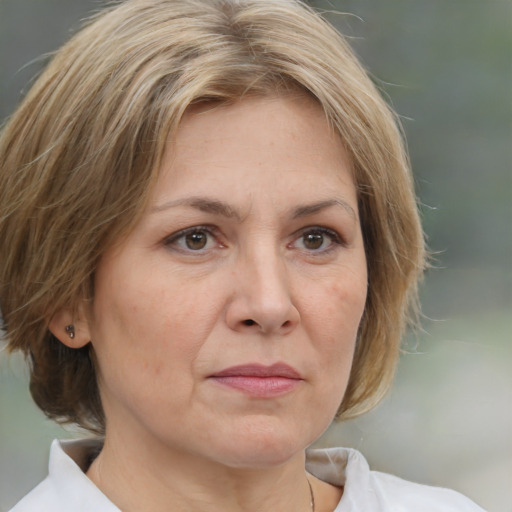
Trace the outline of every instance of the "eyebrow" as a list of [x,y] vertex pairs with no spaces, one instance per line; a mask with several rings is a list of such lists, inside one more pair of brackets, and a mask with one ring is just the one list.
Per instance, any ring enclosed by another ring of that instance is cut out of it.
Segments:
[[170,201],[158,206],[151,210],[151,213],[155,213],[179,206],[186,206],[194,208],[206,213],[209,213],[222,216],[229,218],[234,218],[239,221],[241,220],[241,215],[232,207],[226,203],[218,200],[200,197],[192,197],[188,198]]
[[337,198],[318,202],[307,205],[297,207],[294,211],[292,218],[296,219],[311,215],[319,212],[323,210],[331,207],[336,206],[343,208],[354,220],[357,220],[357,216],[355,211],[348,203],[341,199]]
[[[150,213],[157,213],[172,208],[180,206],[186,206],[194,208],[204,212],[222,216],[228,218],[233,218],[240,222],[243,216],[234,208],[225,202],[213,199],[202,197],[191,197],[167,202],[152,209]],[[290,218],[297,219],[309,216],[317,213],[321,211],[335,206],[343,208],[354,220],[358,220],[355,210],[345,201],[339,198],[335,198],[295,207]]]

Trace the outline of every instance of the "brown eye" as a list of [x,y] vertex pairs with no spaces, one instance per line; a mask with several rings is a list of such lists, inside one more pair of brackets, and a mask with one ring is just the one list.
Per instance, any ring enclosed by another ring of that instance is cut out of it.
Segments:
[[305,248],[311,250],[317,250],[321,248],[324,242],[324,234],[317,232],[310,232],[303,235],[303,243]]
[[217,246],[221,245],[216,238],[216,237],[211,228],[198,226],[179,231],[165,240],[165,244],[168,248],[175,249],[184,252],[201,254],[205,254],[210,250]]
[[187,234],[185,237],[185,243],[187,248],[191,250],[200,250],[205,248],[208,242],[208,233],[201,231],[198,231]]
[[297,249],[308,252],[312,254],[319,255],[325,254],[339,246],[343,245],[342,239],[338,233],[330,229],[320,226],[316,226],[302,230],[299,236],[295,239],[291,245]]

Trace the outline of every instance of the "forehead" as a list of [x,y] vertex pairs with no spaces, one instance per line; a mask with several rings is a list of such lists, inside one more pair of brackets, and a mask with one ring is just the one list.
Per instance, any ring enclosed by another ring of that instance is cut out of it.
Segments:
[[330,125],[320,105],[307,94],[294,94],[284,96],[250,97],[231,103],[203,103],[189,107],[176,131],[167,144],[155,193],[165,184],[167,188],[178,185],[185,175],[197,180],[198,187],[205,180],[212,182],[225,179],[235,180],[248,186],[264,173],[271,174],[277,182],[283,172],[301,175],[307,182],[326,174],[335,180],[352,181],[352,164],[339,135]]
[[175,133],[170,141],[170,145],[175,144],[183,145],[189,134],[190,130],[196,130],[202,125],[205,132],[210,129],[210,136],[211,140],[223,135],[229,135],[231,126],[231,134],[252,136],[254,143],[262,142],[260,135],[264,135],[266,131],[258,132],[252,128],[264,122],[269,130],[279,129],[284,135],[296,138],[308,131],[308,127],[314,127],[315,131],[321,132],[331,144],[338,146],[341,142],[339,135],[330,125],[320,103],[310,95],[302,91],[294,90],[286,92],[263,95],[251,95],[227,102],[199,102],[191,105],[187,108]]

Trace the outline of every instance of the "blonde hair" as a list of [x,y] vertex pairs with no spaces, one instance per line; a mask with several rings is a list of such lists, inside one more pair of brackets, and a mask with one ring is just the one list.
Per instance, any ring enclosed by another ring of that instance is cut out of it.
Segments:
[[358,415],[377,404],[390,386],[399,352],[401,336],[416,307],[418,281],[424,266],[424,246],[409,166],[397,121],[341,35],[318,14],[297,0],[129,0],[105,10],[61,48],[7,124],[0,138],[0,303],[10,350],[23,350],[31,362],[31,391],[35,401],[50,418],[102,432],[105,422],[97,385],[91,345],[75,351],[61,344],[48,329],[48,319],[62,308],[77,308],[80,301],[94,299],[94,272],[104,251],[132,229],[144,208],[169,136],[176,129],[187,107],[201,101],[231,102],[247,95],[267,95],[299,89],[315,98],[352,157],[368,264],[369,288],[349,384],[338,414],[343,418]]

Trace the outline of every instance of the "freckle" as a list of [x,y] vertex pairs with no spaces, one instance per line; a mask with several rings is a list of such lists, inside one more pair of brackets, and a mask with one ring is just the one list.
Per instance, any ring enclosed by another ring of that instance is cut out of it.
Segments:
[[330,291],[329,289],[330,294],[338,295],[340,290],[339,291],[339,287],[336,285],[334,284],[330,286]]
[[162,374],[163,362],[159,362],[154,368],[154,374],[157,375]]

